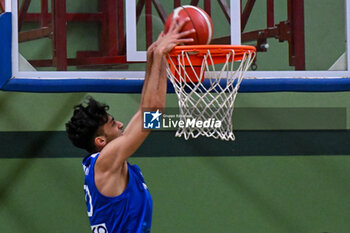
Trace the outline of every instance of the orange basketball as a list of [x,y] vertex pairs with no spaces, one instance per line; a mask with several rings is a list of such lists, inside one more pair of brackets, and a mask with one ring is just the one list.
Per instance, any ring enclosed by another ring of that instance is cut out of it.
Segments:
[[198,7],[190,5],[185,5],[177,8],[173,10],[173,11],[168,17],[165,23],[164,33],[167,33],[169,29],[171,22],[178,16],[180,22],[189,16],[190,20],[187,22],[181,30],[184,31],[190,30],[194,28],[196,32],[188,36],[189,38],[193,38],[194,42],[186,43],[188,45],[193,45],[208,44],[211,42],[213,35],[213,28],[212,21],[209,15],[205,11]]

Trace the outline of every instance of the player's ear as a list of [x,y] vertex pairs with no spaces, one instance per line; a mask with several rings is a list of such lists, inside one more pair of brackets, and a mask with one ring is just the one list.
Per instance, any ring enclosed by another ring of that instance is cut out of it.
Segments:
[[97,136],[99,137],[95,137],[94,142],[97,148],[103,148],[107,143],[106,137],[102,136]]

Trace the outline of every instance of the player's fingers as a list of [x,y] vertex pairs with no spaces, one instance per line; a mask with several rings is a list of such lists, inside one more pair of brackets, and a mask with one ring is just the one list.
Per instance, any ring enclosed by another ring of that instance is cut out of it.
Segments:
[[174,31],[176,33],[178,33],[187,22],[191,20],[189,19],[191,18],[187,17],[184,19],[180,21],[180,20],[179,16],[176,16],[172,21],[170,26],[169,28],[169,32]]
[[158,40],[163,37],[165,33],[164,32],[163,30],[159,35],[157,39]]
[[179,35],[179,37],[183,37],[187,36],[196,32],[196,30],[195,29],[191,29],[186,31],[181,32],[177,35]]
[[167,31],[173,31],[176,26],[178,25],[179,18],[177,15],[176,18],[175,16],[171,22],[170,27],[169,25],[169,30]]
[[150,45],[149,50],[155,49],[153,48],[156,47],[159,43],[160,39],[164,36],[164,31],[162,31],[158,36],[157,40]]
[[184,43],[194,42],[193,41],[195,40],[192,38],[181,38],[183,39],[178,39],[177,42],[177,44]]
[[174,31],[177,32],[181,31],[183,27],[186,23],[190,21],[190,19],[191,18],[187,17],[185,19],[177,23],[176,27],[175,27]]

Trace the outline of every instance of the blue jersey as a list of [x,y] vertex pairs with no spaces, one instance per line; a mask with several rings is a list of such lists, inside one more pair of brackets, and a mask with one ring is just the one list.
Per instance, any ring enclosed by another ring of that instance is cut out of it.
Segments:
[[84,158],[83,162],[83,166],[85,174],[85,180],[84,187],[87,210],[92,230],[93,233],[141,233],[150,232],[151,227],[152,209],[152,199],[144,180],[140,170],[137,165],[130,165],[128,162],[128,174],[129,172],[128,184],[123,193],[115,197],[109,197],[105,196],[98,191],[94,181],[94,166],[99,153]]

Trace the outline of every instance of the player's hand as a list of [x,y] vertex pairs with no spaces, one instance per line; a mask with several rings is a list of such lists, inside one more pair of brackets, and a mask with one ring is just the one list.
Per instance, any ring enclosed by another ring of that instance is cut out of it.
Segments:
[[154,50],[157,45],[158,40],[154,42],[148,47],[147,52],[147,60],[148,60],[152,57]]
[[181,31],[183,27],[190,19],[188,18],[180,22],[178,17],[176,17],[172,22],[167,33],[161,32],[156,42],[155,43],[153,50],[161,55],[164,55],[171,51],[175,46],[182,43],[193,42],[193,38],[187,38],[185,37],[195,32],[195,29],[188,30],[184,31]]

